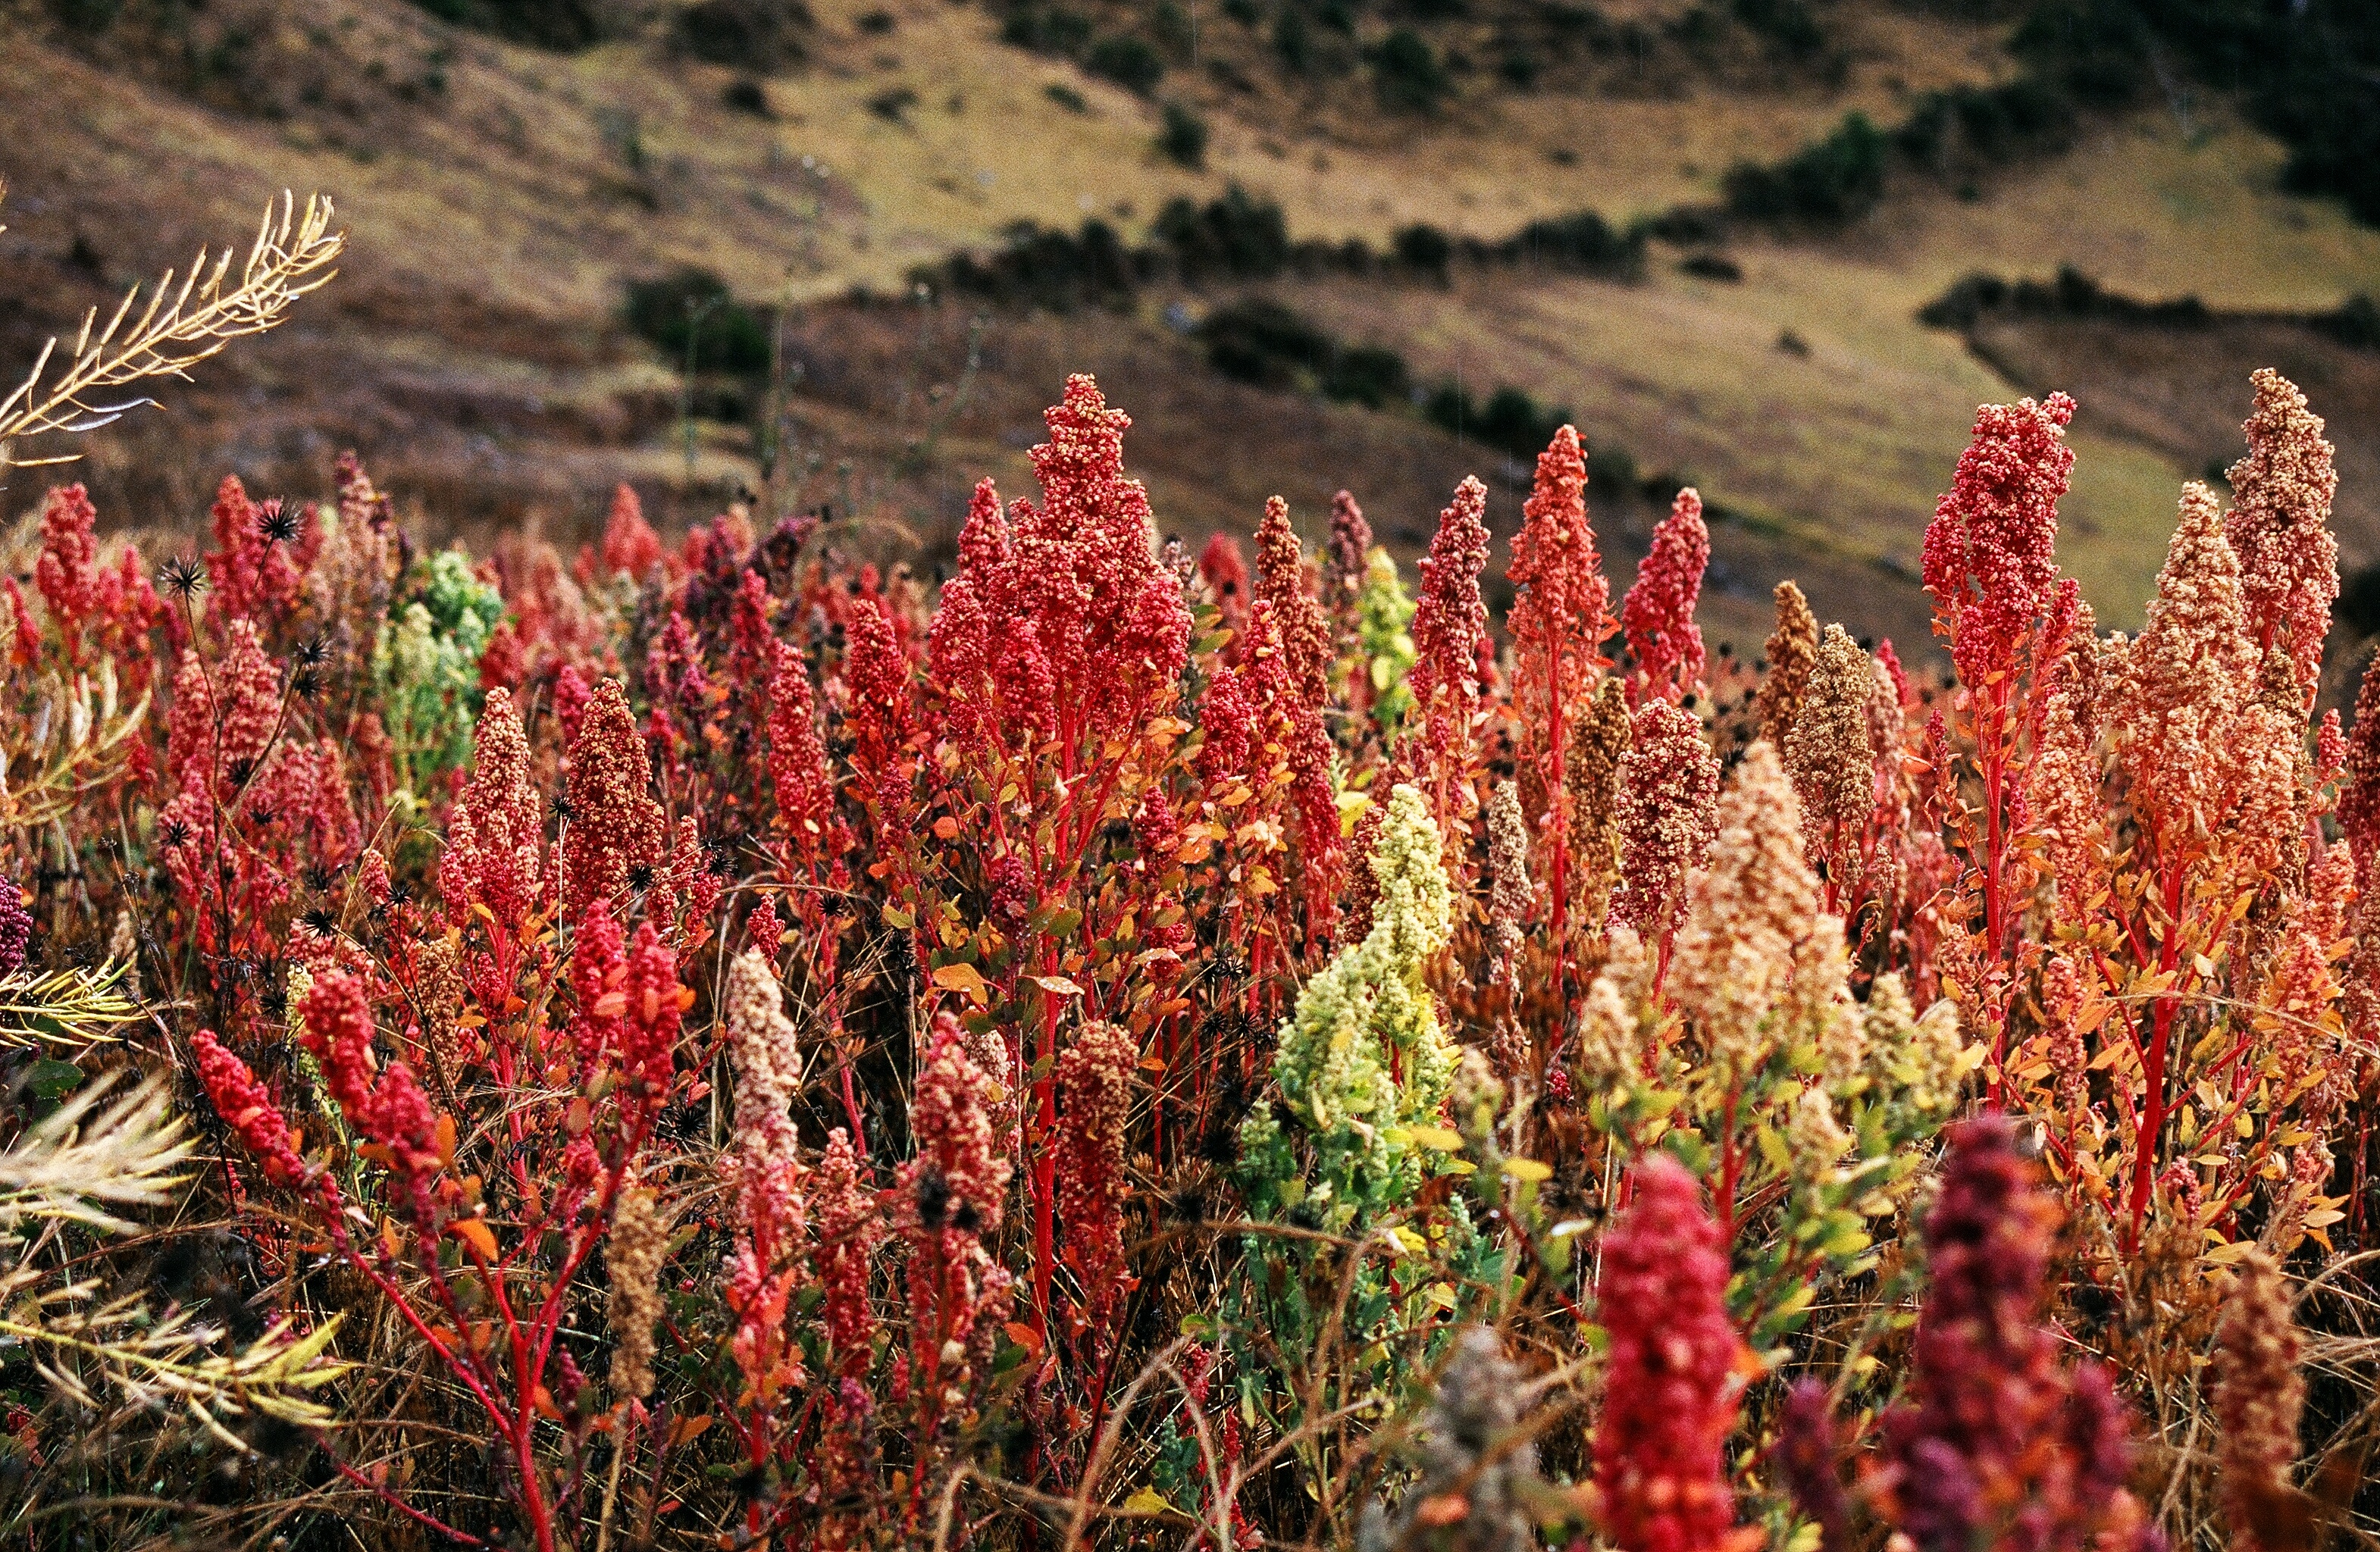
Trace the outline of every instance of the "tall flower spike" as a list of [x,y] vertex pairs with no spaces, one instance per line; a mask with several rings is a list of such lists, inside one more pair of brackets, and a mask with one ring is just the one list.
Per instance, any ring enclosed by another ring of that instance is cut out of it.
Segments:
[[1114,1025],[1097,1021],[1087,1024],[1058,1061],[1057,1074],[1062,1106],[1057,1144],[1058,1211],[1066,1235],[1068,1255],[1083,1283],[1094,1363],[1102,1362],[1111,1343],[1115,1313],[1130,1287],[1125,1271],[1122,1212],[1132,1193],[1125,1162],[1133,1085],[1139,1052],[1130,1036]]
[[268,1091],[241,1059],[223,1047],[212,1031],[201,1029],[191,1039],[199,1078],[218,1113],[275,1183],[291,1184],[303,1178],[306,1167],[295,1149],[287,1121]]
[[953,711],[954,731],[971,740],[1058,736],[1071,746],[1086,737],[1110,741],[1136,734],[1150,708],[1171,692],[1187,659],[1191,619],[1175,577],[1159,562],[1146,490],[1123,471],[1123,438],[1131,418],[1108,406],[1093,378],[1070,377],[1062,402],[1045,413],[1052,439],[1030,454],[1044,495],[1041,505],[1017,502],[1002,526],[989,485],[980,487],[962,537],[959,574],[945,585],[933,635],[934,676]]
[[796,1132],[787,1110],[801,1073],[795,1029],[782,1009],[782,993],[773,970],[759,950],[747,949],[729,965],[725,1009],[729,1048],[736,1080],[734,1140],[736,1161],[736,1207],[740,1234],[729,1264],[727,1302],[737,1321],[731,1350],[751,1392],[763,1405],[800,1379],[799,1355],[787,1344],[784,1317],[797,1270],[789,1256],[803,1236],[805,1209]]
[[801,652],[782,642],[775,643],[769,704],[770,766],[774,790],[778,820],[795,857],[814,873],[830,857],[839,820],[829,779],[825,747],[819,730],[808,667]]
[[1370,526],[1352,493],[1342,489],[1333,496],[1329,548],[1330,579],[1328,600],[1334,614],[1339,618],[1342,636],[1352,635],[1354,606],[1363,588],[1374,537]]
[[1720,769],[1696,718],[1668,700],[1655,700],[1634,715],[1629,748],[1621,766],[1619,820],[1621,887],[1611,909],[1658,950],[1657,959],[1666,964],[1669,942],[1684,910],[1687,878],[1701,866],[1716,830]]
[[1656,527],[1636,579],[1622,602],[1619,619],[1635,668],[1628,683],[1632,706],[1657,696],[1675,700],[1698,691],[1706,668],[1706,654],[1694,612],[1711,549],[1699,492],[1689,486],[1679,491],[1670,515]]
[[639,582],[663,560],[664,551],[662,540],[642,515],[640,503],[633,489],[624,482],[615,486],[601,542],[602,569],[607,576],[625,576]]
[[1468,804],[1457,804],[1451,786],[1470,765],[1474,721],[1480,697],[1478,664],[1488,617],[1477,582],[1489,551],[1489,537],[1483,522],[1487,489],[1475,478],[1465,478],[1442,515],[1428,552],[1420,563],[1421,590],[1410,628],[1416,657],[1406,684],[1421,719],[1438,818],[1444,823],[1461,818]]
[[1457,1055],[1440,1027],[1425,973],[1428,962],[1446,948],[1452,930],[1452,897],[1440,859],[1441,840],[1418,790],[1402,783],[1393,792],[1368,864],[1378,891],[1368,931],[1306,982],[1280,1034],[1273,1074],[1291,1108],[1334,1148],[1366,1156],[1385,1167],[1395,1156],[1378,1128],[1430,1122],[1451,1088]]
[[567,793],[571,812],[562,848],[566,876],[565,909],[574,916],[595,899],[612,899],[624,892],[640,869],[649,874],[661,864],[666,840],[663,813],[650,793],[651,764],[620,682],[607,678],[597,685],[571,746]]
[[604,1254],[611,1289],[606,1321],[614,1343],[610,1372],[613,1390],[622,1397],[649,1398],[652,1390],[653,1331],[662,1311],[658,1279],[666,1257],[671,1232],[669,1220],[660,1213],[654,1193],[638,1187],[621,1192]]
[[447,843],[439,863],[439,881],[451,927],[467,928],[475,905],[484,905],[499,929],[508,931],[527,921],[541,903],[550,880],[545,867],[540,798],[529,777],[529,748],[508,690],[490,690],[476,733],[473,767],[460,799],[449,814]]
[[1011,1166],[998,1150],[985,1105],[986,1073],[968,1055],[958,1021],[945,1010],[934,1017],[914,1093],[909,1122],[919,1150],[899,1171],[900,1227],[907,1244],[912,1380],[936,1398],[971,1378],[975,1363],[989,1355],[985,1341],[1005,1316],[1013,1280],[985,1250],[982,1240],[999,1228]]
[[2217,1449],[2224,1510],[2232,1531],[2232,1552],[2273,1552],[2259,1531],[2284,1521],[2289,1510],[2289,1474],[2299,1453],[2299,1426],[2305,1389],[2299,1375],[2300,1338],[2291,1315],[2287,1280],[2272,1258],[2261,1250],[2252,1252],[2240,1265],[2238,1279],[2225,1303],[2213,1365],[2214,1400],[2220,1431]]
[[886,1231],[875,1190],[845,1129],[834,1129],[811,1180],[809,1212],[815,1272],[824,1296],[823,1320],[838,1372],[847,1375],[864,1374],[873,1357],[872,1340],[877,1322],[869,1295],[870,1265]]
[[2013,669],[2021,644],[2049,604],[2056,577],[2057,503],[2066,493],[2074,455],[2062,438],[2076,407],[2069,395],[2054,394],[2042,405],[2028,398],[2014,406],[1984,406],[1977,412],[1973,440],[1958,463],[1952,490],[1942,497],[1926,532],[1921,562],[1925,585],[1935,600],[1937,630],[1950,638],[1953,661],[1963,683],[1973,687]]
[[1969,1552],[1978,1545],[2080,1550],[2124,1517],[2121,1481],[2126,1447],[2122,1414],[2102,1370],[2060,1370],[2058,1338],[2040,1319],[2058,1215],[2012,1122],[1995,1112],[1953,1127],[1940,1194],[1924,1226],[1931,1285],[1916,1331],[1909,1400],[1885,1416],[1879,1497],[1890,1517],[1922,1552]]
[[1808,850],[1839,865],[1843,860],[1836,855],[1840,838],[1863,826],[1875,805],[1876,756],[1868,721],[1876,685],[1875,662],[1839,624],[1829,624],[1820,644],[1803,700],[1781,749],[1801,806]]
[[1511,974],[1512,961],[1522,941],[1534,896],[1529,869],[1528,831],[1513,782],[1499,782],[1488,808],[1491,928],[1497,958],[1492,978],[1500,982]]
[[2309,706],[2318,685],[2332,605],[2338,595],[2338,544],[2326,527],[2337,484],[2332,445],[2323,438],[2324,420],[2311,412],[2301,391],[2269,367],[2252,373],[2256,405],[2242,428],[2250,451],[2227,472],[2236,503],[2224,521],[2224,536],[2239,558],[2245,622],[2260,653],[2280,647],[2294,665],[2299,693]]
[[1635,1197],[1606,1234],[1597,1299],[1600,1318],[1609,1335],[1603,1413],[1595,1437],[1596,1484],[1601,1493],[1603,1529],[1621,1552],[1719,1552],[1737,1544],[1724,1447],[1736,1424],[1745,1358],[1743,1344],[1728,1317],[1724,1295],[1729,1262],[1694,1178],[1667,1155],[1655,1153],[1634,1167]]
[[1717,833],[1705,868],[1694,876],[1685,924],[1678,933],[1666,985],[1673,1003],[1694,1025],[1710,1057],[1738,1077],[1749,1076],[1762,1062],[1762,1023],[1783,1000],[1795,974],[1797,952],[1815,928],[1818,882],[1804,860],[1800,818],[1792,788],[1773,748],[1761,740],[1749,746],[1717,808]]
[[1587,695],[1603,662],[1601,647],[1609,633],[1609,591],[1584,495],[1588,475],[1576,429],[1564,424],[1536,460],[1532,493],[1524,506],[1524,526],[1512,540],[1512,561],[1506,576],[1517,591],[1506,623],[1515,647],[1514,702],[1528,727],[1550,731],[1572,721],[1574,703]]
[[[2259,751],[2245,721],[2254,698],[2261,657],[2245,631],[2237,560],[2220,530],[2216,501],[2205,486],[2194,481],[2185,486],[2179,521],[2143,630],[2125,656],[2123,694],[2114,709],[2124,733],[2119,744],[2131,782],[2131,805],[2154,840],[2166,846],[2233,825],[2244,863],[2273,865],[2269,846],[2281,841],[2267,825],[2245,825],[2233,817],[2257,795],[2245,763]],[[2294,757],[2287,776],[2294,784]]]
[[2350,728],[2336,812],[2345,841],[2356,864],[2360,889],[2366,894],[2380,892],[2380,649],[2375,649],[2366,665],[2356,699],[2353,721]]
[[1563,779],[1566,796],[1569,855],[1577,921],[1591,932],[1599,931],[1609,911],[1612,891],[1619,880],[1620,817],[1622,767],[1630,745],[1631,721],[1621,680],[1614,675],[1604,677],[1584,716],[1572,724]]
[[1333,655],[1330,625],[1321,605],[1306,588],[1306,569],[1300,542],[1290,522],[1286,500],[1277,495],[1269,499],[1256,539],[1258,570],[1258,595],[1270,604],[1281,634],[1285,662],[1301,701],[1318,709],[1328,699],[1330,669]]
[[1776,626],[1763,648],[1767,667],[1757,692],[1755,709],[1762,736],[1779,748],[1784,747],[1804,695],[1820,640],[1817,622],[1798,585],[1790,579],[1778,583],[1774,591]]

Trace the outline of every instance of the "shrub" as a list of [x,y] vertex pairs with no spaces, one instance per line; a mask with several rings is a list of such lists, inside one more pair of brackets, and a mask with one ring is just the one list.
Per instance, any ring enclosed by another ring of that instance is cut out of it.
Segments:
[[1262,279],[1278,275],[1288,264],[1291,249],[1284,216],[1276,202],[1253,197],[1235,182],[1220,198],[1200,205],[1182,196],[1168,201],[1151,225],[1152,242],[1166,250],[1180,275],[1192,282],[1212,277]]
[[1393,111],[1424,114],[1433,113],[1453,88],[1450,75],[1428,42],[1408,28],[1393,30],[1369,53],[1379,102]]
[[1206,121],[1192,110],[1177,103],[1167,103],[1163,109],[1163,125],[1157,140],[1158,149],[1169,159],[1188,169],[1203,169],[1210,131]]
[[1003,42],[1041,53],[1071,57],[1078,55],[1090,42],[1094,27],[1088,18],[1062,6],[1028,5],[1007,15],[1001,30]]
[[1738,215],[1757,220],[1825,224],[1849,221],[1869,212],[1882,196],[1888,161],[1889,140],[1864,114],[1854,111],[1824,140],[1803,150],[1782,163],[1766,167],[1744,164],[1730,170],[1724,180],[1730,211]]
[[[626,7],[611,0],[413,0],[419,7],[441,19],[512,41],[547,49],[575,51],[625,33],[631,18]],[[85,15],[100,14],[100,6],[86,3],[74,7]],[[104,7],[110,19],[121,5],[111,0]]]
[[1164,75],[1164,63],[1151,45],[1135,36],[1103,38],[1092,45],[1085,58],[1085,67],[1092,74],[1110,79],[1142,96],[1152,92]]
[[766,75],[802,62],[808,54],[804,37],[815,25],[805,0],[700,0],[675,14],[672,35],[676,45],[694,58]]
[[698,268],[685,268],[662,278],[628,283],[625,316],[632,332],[664,353],[674,367],[685,368],[692,346],[694,370],[753,375],[768,370],[771,357],[769,331],[759,315],[736,300],[718,276]]
[[1399,264],[1444,284],[1449,280],[1449,269],[1454,251],[1454,243],[1443,231],[1427,224],[1413,224],[1400,229],[1393,235],[1392,254]]

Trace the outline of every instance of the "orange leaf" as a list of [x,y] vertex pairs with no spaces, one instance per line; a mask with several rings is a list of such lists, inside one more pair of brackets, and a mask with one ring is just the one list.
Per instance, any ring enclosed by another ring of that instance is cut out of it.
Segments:
[[485,1260],[492,1263],[500,1258],[500,1252],[493,1233],[484,1219],[477,1218],[460,1218],[448,1222],[448,1231],[464,1240]]
[[669,1448],[675,1448],[698,1437],[716,1422],[716,1414],[705,1413],[693,1415],[680,1415],[672,1422],[667,1439]]
[[979,1006],[987,1004],[989,987],[974,965],[962,962],[938,967],[931,973],[931,981],[939,989],[961,991]]

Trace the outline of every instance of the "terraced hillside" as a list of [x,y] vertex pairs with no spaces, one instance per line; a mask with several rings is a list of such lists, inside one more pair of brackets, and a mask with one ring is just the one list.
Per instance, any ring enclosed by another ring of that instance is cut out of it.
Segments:
[[[2017,8],[1938,4],[1245,0],[989,7],[934,0],[711,0],[685,5],[16,0],[0,6],[0,173],[12,184],[0,246],[0,359],[29,358],[42,335],[203,241],[234,236],[282,186],[333,194],[353,238],[346,274],[286,332],[210,367],[196,389],[100,438],[87,472],[112,523],[187,525],[225,467],[268,490],[315,491],[339,446],[363,447],[382,483],[450,527],[533,519],[567,535],[591,525],[616,477],[687,518],[747,488],[849,517],[854,540],[934,558],[976,474],[1012,483],[1062,371],[1093,369],[1140,421],[1132,450],[1167,523],[1189,536],[1247,527],[1276,489],[1310,526],[1344,484],[1390,536],[1415,542],[1462,472],[1492,476],[1498,532],[1514,526],[1524,432],[1568,408],[1598,451],[1597,520],[1625,558],[1676,480],[1697,480],[1719,515],[1707,622],[1718,636],[1758,634],[1772,577],[1799,574],[1822,610],[1910,643],[1925,633],[1910,572],[1921,527],[1981,399],[2065,385],[2082,400],[2067,555],[2107,622],[2136,620],[2181,480],[2228,455],[2252,366],[2279,360],[2305,383],[2342,446],[2341,533],[2351,566],[2380,563],[2380,382],[2369,343],[2332,316],[2350,296],[2380,293],[2380,235],[2307,181],[2252,94],[2194,86],[2182,55],[2146,54],[2132,85],[2052,80]],[[1972,273],[2046,281],[2063,264],[2131,298],[2197,297],[2214,316],[2007,309],[1946,328],[1917,315]],[[978,295],[950,285],[949,254],[997,255],[1027,221],[1043,234],[1025,266],[1080,259],[1087,221],[1149,261],[1114,285]],[[1279,212],[1269,260],[1190,263],[1164,234],[1218,208]],[[1254,358],[1218,348],[1258,300],[1272,304]],[[1398,370],[1349,387],[1337,362],[1365,346]]]

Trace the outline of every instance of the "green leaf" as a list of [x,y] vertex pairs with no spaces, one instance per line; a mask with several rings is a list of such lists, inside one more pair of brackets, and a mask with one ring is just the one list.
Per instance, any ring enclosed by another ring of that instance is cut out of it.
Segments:
[[80,1069],[72,1062],[45,1059],[33,1063],[25,1079],[25,1087],[42,1101],[54,1103],[79,1085],[85,1076]]

